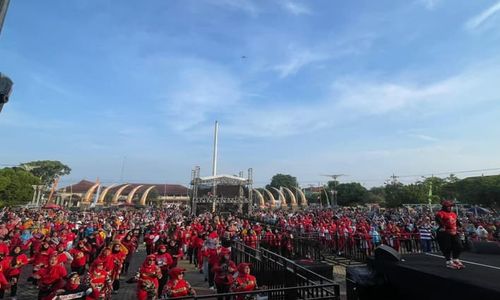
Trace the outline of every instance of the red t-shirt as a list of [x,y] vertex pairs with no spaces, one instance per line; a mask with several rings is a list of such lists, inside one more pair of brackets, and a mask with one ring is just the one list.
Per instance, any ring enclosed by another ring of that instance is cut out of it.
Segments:
[[441,210],[436,214],[436,218],[440,221],[440,227],[450,234],[455,235],[457,234],[457,215],[453,212],[449,212],[442,210]]

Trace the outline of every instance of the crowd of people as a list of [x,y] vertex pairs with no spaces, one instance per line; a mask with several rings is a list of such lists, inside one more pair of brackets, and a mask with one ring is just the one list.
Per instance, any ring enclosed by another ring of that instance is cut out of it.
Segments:
[[[283,232],[293,233],[297,236],[317,238],[327,246],[339,250],[341,255],[345,248],[355,246],[363,250],[369,251],[381,244],[386,244],[399,251],[403,246],[406,252],[420,251],[431,252],[431,242],[436,240],[440,225],[435,218],[435,213],[424,207],[416,208],[401,208],[387,209],[360,207],[342,207],[337,209],[321,208],[309,209],[292,212],[283,210],[265,211],[255,211],[250,215],[251,219],[272,225],[277,229],[275,235],[283,236]],[[473,241],[500,241],[500,218],[493,213],[480,215],[464,210],[458,212],[460,225],[457,232],[464,245]],[[290,239],[284,236],[285,243]]]
[[[210,288],[220,293],[250,291],[256,289],[257,281],[250,273],[250,265],[244,262],[237,265],[230,259],[231,240],[241,229],[241,221],[231,216],[227,219],[210,214],[205,214],[195,217],[176,206],[170,208],[89,212],[71,212],[60,210],[23,209],[18,211],[3,209],[0,213],[0,300],[8,290],[12,299],[16,298],[20,274],[25,268],[33,271],[27,280],[38,288],[38,299],[48,300],[57,299],[108,299],[119,290],[126,275],[130,278],[125,282],[137,284],[136,299],[173,298],[194,295],[195,291],[184,278],[185,269],[178,266],[179,260],[186,259],[205,276]],[[147,255],[137,272],[129,273],[131,263],[141,244],[144,244]]]
[[[422,251],[430,251],[430,241],[434,240],[443,226],[431,212],[422,209],[314,208],[295,211],[277,209],[273,211],[255,210],[251,214],[242,216],[205,213],[195,216],[177,206],[162,208],[146,208],[138,210],[106,210],[87,212],[73,212],[58,210],[22,209],[18,210],[4,209],[0,212],[0,300],[8,290],[12,299],[16,298],[20,275],[25,268],[33,270],[28,282],[38,287],[38,299],[108,299],[121,288],[124,279],[129,278],[126,282],[136,284],[136,299],[174,298],[196,294],[195,290],[184,277],[185,269],[178,265],[183,260],[203,276],[209,288],[220,294],[251,291],[257,289],[257,280],[251,273],[251,265],[245,262],[236,263],[232,260],[231,245],[236,240],[253,249],[264,245],[271,250],[287,256],[293,252],[293,240],[298,237],[315,237],[329,247],[342,250],[346,246],[355,244],[366,250],[383,243],[395,248],[406,247],[407,240],[418,240]],[[492,215],[478,216],[464,213],[458,219],[460,223],[455,232],[463,240],[499,240],[500,222]],[[138,270],[130,270],[131,263],[143,244],[147,256]]]

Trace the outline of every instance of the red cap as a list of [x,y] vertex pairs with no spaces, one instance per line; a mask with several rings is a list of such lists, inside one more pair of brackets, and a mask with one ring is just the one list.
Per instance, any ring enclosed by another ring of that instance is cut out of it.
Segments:
[[214,239],[218,238],[218,235],[216,231],[214,231],[210,233],[208,237],[209,238]]
[[445,200],[441,202],[442,206],[445,207],[450,207],[456,205],[452,202],[454,201],[449,200]]
[[175,278],[176,277],[185,271],[186,269],[181,268],[177,267],[172,268],[169,272],[169,276],[172,278]]
[[226,255],[231,253],[231,250],[228,248],[222,247],[220,253],[222,255]]
[[239,273],[242,274],[244,273],[245,266],[246,268],[247,266],[249,267],[252,265],[249,263],[240,263],[237,267]]

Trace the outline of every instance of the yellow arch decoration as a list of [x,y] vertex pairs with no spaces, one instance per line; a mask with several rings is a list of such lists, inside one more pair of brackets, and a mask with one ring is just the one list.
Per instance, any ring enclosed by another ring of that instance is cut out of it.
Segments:
[[263,189],[265,193],[266,193],[268,197],[270,202],[270,206],[271,208],[275,208],[276,204],[276,201],[273,195],[269,190],[265,189]]
[[99,187],[100,183],[95,183],[86,193],[82,201],[85,202],[90,202],[90,199],[93,194],[98,187]]
[[287,193],[290,196],[291,200],[291,205],[292,207],[296,207],[297,206],[297,202],[294,194],[291,190],[285,187],[282,187]]
[[296,187],[293,188],[299,193],[301,199],[300,203],[302,207],[308,206],[308,203],[304,193],[300,188]]
[[129,185],[130,187],[130,184],[126,184],[124,185],[118,189],[116,193],[114,195],[112,199],[112,203],[115,204],[117,203],[120,196],[124,189],[128,187]]
[[277,192],[278,192],[279,195],[281,199],[281,206],[283,207],[287,207],[286,199],[284,195],[281,190],[278,189],[274,187],[270,187],[273,189]]
[[117,184],[113,184],[109,186],[104,189],[100,196],[98,200],[98,203],[104,203],[105,197],[111,188],[115,187],[116,185]]
[[128,194],[127,201],[127,203],[132,203],[132,200],[134,196],[137,191],[138,190],[142,187],[144,186],[142,185],[140,185],[136,187]]
[[139,205],[145,205],[146,203],[147,197],[150,191],[156,187],[156,186],[152,185],[154,186],[152,186],[147,189],[146,190],[143,194],[141,198],[139,203],[141,204]]
[[265,201],[263,196],[257,189],[253,189],[253,190],[256,194],[258,199],[259,199],[259,204],[260,208],[265,208]]

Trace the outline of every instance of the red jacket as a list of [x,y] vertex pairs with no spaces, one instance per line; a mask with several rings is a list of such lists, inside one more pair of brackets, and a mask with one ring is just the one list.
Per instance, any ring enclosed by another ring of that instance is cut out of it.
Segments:
[[166,285],[167,291],[169,298],[181,297],[186,296],[190,294],[191,287],[189,283],[185,280],[183,279],[181,280],[169,280]]
[[453,212],[449,212],[442,210],[440,210],[436,215],[436,220],[440,226],[440,230],[441,229],[450,234],[455,235],[457,234],[457,215]]

